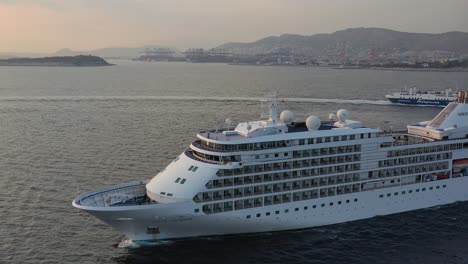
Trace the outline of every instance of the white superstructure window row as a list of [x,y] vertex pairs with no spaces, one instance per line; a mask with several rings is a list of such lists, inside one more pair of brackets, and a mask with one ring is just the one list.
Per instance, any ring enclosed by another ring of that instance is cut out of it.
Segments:
[[441,152],[451,150],[463,149],[463,143],[459,143],[455,144],[449,144],[433,146],[423,147],[411,148],[407,149],[397,150],[388,151],[387,156],[388,157],[394,157],[412,155],[422,154],[436,152]]
[[280,148],[304,145],[309,145],[335,142],[362,139],[372,138],[377,136],[377,133],[371,132],[373,133],[364,133],[348,135],[330,136],[299,139],[284,140],[263,142],[248,143],[238,144],[224,144],[216,143],[204,140],[203,139],[195,141],[192,144],[197,147],[203,149],[212,151],[225,152],[250,151],[255,151],[260,150]]
[[399,158],[383,160],[379,161],[379,167],[388,167],[401,165],[410,164],[429,162],[433,161],[449,159],[453,156],[451,152],[446,152],[444,153],[428,155],[424,155],[414,156]]
[[[294,160],[263,164],[251,165],[243,166],[242,168],[230,169],[223,169],[218,171],[216,176],[223,177],[230,177],[239,175],[256,174],[267,172],[292,171],[295,169],[304,168],[309,168],[320,167],[337,164],[342,164],[334,167],[339,172],[348,170],[353,168],[353,166],[356,167],[355,163],[360,161],[360,154],[355,154],[353,155],[346,155],[331,157],[326,157],[311,159]],[[316,168],[317,172],[315,170],[311,171],[312,175],[319,172],[322,168]],[[321,170],[324,172],[327,170]]]

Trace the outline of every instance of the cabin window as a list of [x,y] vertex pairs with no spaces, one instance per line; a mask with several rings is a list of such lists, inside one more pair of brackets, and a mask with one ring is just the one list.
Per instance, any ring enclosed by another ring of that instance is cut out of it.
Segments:
[[390,197],[392,195],[389,193],[387,193],[387,197]]
[[275,210],[275,214],[279,214],[280,212],[278,209],[276,212]]
[[325,204],[321,204],[321,207],[325,207]]
[[165,195],[167,193],[165,192],[160,192],[161,195]]
[[307,210],[309,208],[306,206],[304,206],[304,210]]
[[380,196],[379,194],[379,198],[383,198],[384,196],[382,193]]
[[276,154],[273,155],[276,157],[278,157],[279,156],[277,152]]
[[266,212],[266,216],[269,216],[270,214],[270,212]]
[[199,212],[199,209],[195,209],[194,212],[197,213]]
[[436,189],[439,189],[439,186],[436,186]]
[[167,193],[167,196],[173,196],[173,194],[171,193]]
[[262,214],[257,214],[256,217],[260,217],[261,215]]
[[289,212],[289,209],[285,209],[284,212],[287,213]]
[[246,218],[249,219],[251,218],[251,215],[247,215]]
[[295,208],[295,211],[299,211],[299,208]]
[[184,184],[186,181],[186,179],[182,179],[180,183],[180,184]]
[[357,202],[359,200],[356,198],[355,197],[354,202]]
[[182,178],[177,178],[175,181],[175,183],[178,183],[181,179]]
[[316,205],[313,205],[312,208],[315,209],[316,207]]
[[199,167],[195,167],[191,170],[194,172],[196,172],[197,171]]
[[187,169],[190,171],[195,167],[193,166],[191,166]]
[[444,188],[446,188],[446,185],[441,186]]

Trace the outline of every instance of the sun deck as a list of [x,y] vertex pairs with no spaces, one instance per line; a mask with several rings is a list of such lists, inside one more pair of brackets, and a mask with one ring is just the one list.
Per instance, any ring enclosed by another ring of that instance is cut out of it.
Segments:
[[[249,138],[249,137],[239,134],[237,131],[224,128],[222,129],[212,130],[199,132],[200,136],[207,139],[211,139],[219,141],[235,141]],[[294,122],[287,125],[287,133],[291,133],[306,132],[310,130],[307,127],[305,122]],[[318,130],[320,131],[327,130],[331,130],[338,127],[334,126],[332,121],[324,121],[321,125]]]

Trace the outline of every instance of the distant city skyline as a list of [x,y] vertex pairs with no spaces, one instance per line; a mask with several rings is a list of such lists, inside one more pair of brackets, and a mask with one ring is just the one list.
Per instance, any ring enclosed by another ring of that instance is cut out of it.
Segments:
[[251,42],[267,36],[288,33],[292,34],[311,35],[319,33],[329,33],[347,28],[362,27],[377,27],[409,32],[434,33],[453,31],[461,31],[468,32],[468,17],[465,13],[468,9],[468,1],[460,0],[441,1],[435,0],[395,0],[391,1],[365,0],[346,1],[342,0],[315,1],[311,0],[258,0],[254,1],[242,0],[231,1],[201,0],[196,1],[186,0],[163,1],[135,0],[94,1],[90,0],[72,1],[52,0],[0,0],[0,52],[54,52],[63,48],[75,50],[89,50],[110,47],[135,47],[147,45],[156,45],[173,47],[184,49],[192,47],[211,48],[227,42]]

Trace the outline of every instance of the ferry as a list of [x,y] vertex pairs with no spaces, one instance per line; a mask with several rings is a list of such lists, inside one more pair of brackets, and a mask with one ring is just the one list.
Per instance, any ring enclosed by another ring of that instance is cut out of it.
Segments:
[[386,95],[386,97],[390,102],[394,103],[411,105],[434,106],[438,106],[443,107],[456,100],[457,98],[457,93],[452,91],[451,89],[447,89],[443,91],[420,91],[415,87],[411,87],[403,89],[399,92]]
[[[341,109],[322,120],[317,115],[311,115],[305,120],[297,121],[293,112],[286,110],[280,113],[277,100],[273,98],[268,99],[269,114],[264,119],[240,123],[233,128],[219,129],[198,132],[196,140],[152,179],[111,186],[81,194],[72,201],[73,206],[84,211],[110,225],[134,242],[275,231],[300,229],[334,224],[432,207],[468,200],[468,92],[460,92],[456,101],[449,103],[434,119],[406,126],[407,130],[390,132],[367,127],[360,121],[350,120],[348,111]],[[431,219],[426,219],[427,225],[431,225]]]

